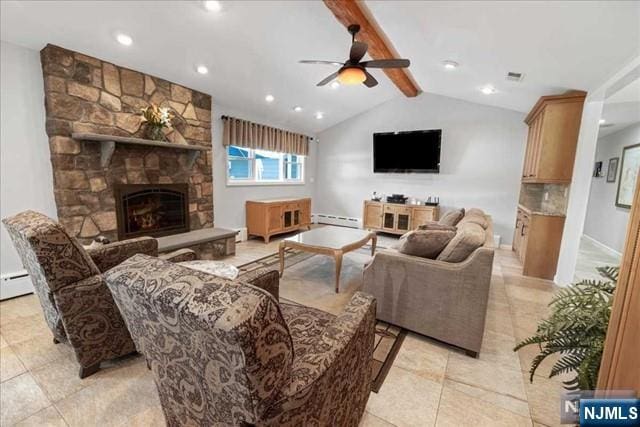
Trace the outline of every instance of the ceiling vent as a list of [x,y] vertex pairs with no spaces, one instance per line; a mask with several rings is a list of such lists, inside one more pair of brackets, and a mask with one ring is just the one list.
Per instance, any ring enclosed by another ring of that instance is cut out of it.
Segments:
[[524,79],[524,75],[523,73],[513,72],[508,72],[506,76],[506,80],[518,82],[520,82]]

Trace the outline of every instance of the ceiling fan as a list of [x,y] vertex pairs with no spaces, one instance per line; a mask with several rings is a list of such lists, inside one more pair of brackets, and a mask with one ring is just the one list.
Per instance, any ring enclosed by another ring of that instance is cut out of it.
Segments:
[[312,60],[301,60],[300,63],[309,64],[325,64],[338,66],[342,67],[337,72],[333,73],[318,83],[317,86],[323,86],[337,78],[341,84],[350,85],[358,84],[362,83],[369,88],[376,86],[378,82],[365,68],[408,68],[411,62],[407,59],[385,59],[360,62],[366,53],[368,48],[367,43],[356,41],[355,38],[361,27],[357,24],[349,25],[348,30],[352,37],[352,44],[349,55],[349,59],[345,63],[334,61]]

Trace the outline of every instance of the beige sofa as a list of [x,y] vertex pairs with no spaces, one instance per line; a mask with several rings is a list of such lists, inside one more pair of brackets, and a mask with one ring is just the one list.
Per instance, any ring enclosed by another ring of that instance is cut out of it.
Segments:
[[484,245],[476,249],[464,261],[452,263],[402,254],[393,249],[384,249],[377,252],[371,262],[365,267],[363,291],[372,294],[377,300],[377,318],[390,323],[462,348],[469,356],[477,357],[482,344],[494,253],[492,220],[490,216],[483,215],[486,220],[485,239]]

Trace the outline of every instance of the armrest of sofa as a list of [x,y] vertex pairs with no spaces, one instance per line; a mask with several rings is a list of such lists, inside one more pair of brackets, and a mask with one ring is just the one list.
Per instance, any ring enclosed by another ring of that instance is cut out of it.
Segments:
[[392,251],[383,250],[377,253],[371,263],[365,268],[362,290],[371,294],[378,299],[377,318],[391,323],[475,352],[480,350],[484,328],[488,298],[491,281],[494,251],[488,247],[477,248],[464,262],[452,263],[409,256]]
[[[357,425],[363,412],[371,390],[371,366],[374,348],[376,300],[370,295],[360,292],[356,292],[342,313],[337,316],[315,340],[307,352],[294,360],[290,382],[283,391],[283,398],[268,409],[264,417],[269,425],[280,425],[286,423],[305,425]],[[313,413],[297,413],[296,408],[309,403],[311,408],[316,408]],[[296,416],[306,417],[301,419]]]
[[254,270],[241,275],[235,281],[252,285],[271,293],[278,302],[279,300],[279,271],[266,267]]
[[190,249],[184,248],[170,252],[158,255],[158,258],[169,261],[175,263],[181,262],[192,261],[197,259],[197,255],[195,251]]
[[158,256],[158,243],[156,239],[151,237],[142,237],[115,242],[86,250],[98,268],[101,273],[117,265],[136,254],[144,254],[156,257]]

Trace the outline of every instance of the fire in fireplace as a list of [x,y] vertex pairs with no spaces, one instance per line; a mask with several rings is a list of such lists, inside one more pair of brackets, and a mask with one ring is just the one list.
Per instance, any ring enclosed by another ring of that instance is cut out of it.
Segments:
[[161,236],[180,233],[189,231],[188,192],[188,184],[120,184],[115,186],[116,211],[118,236],[119,240],[142,236]]

